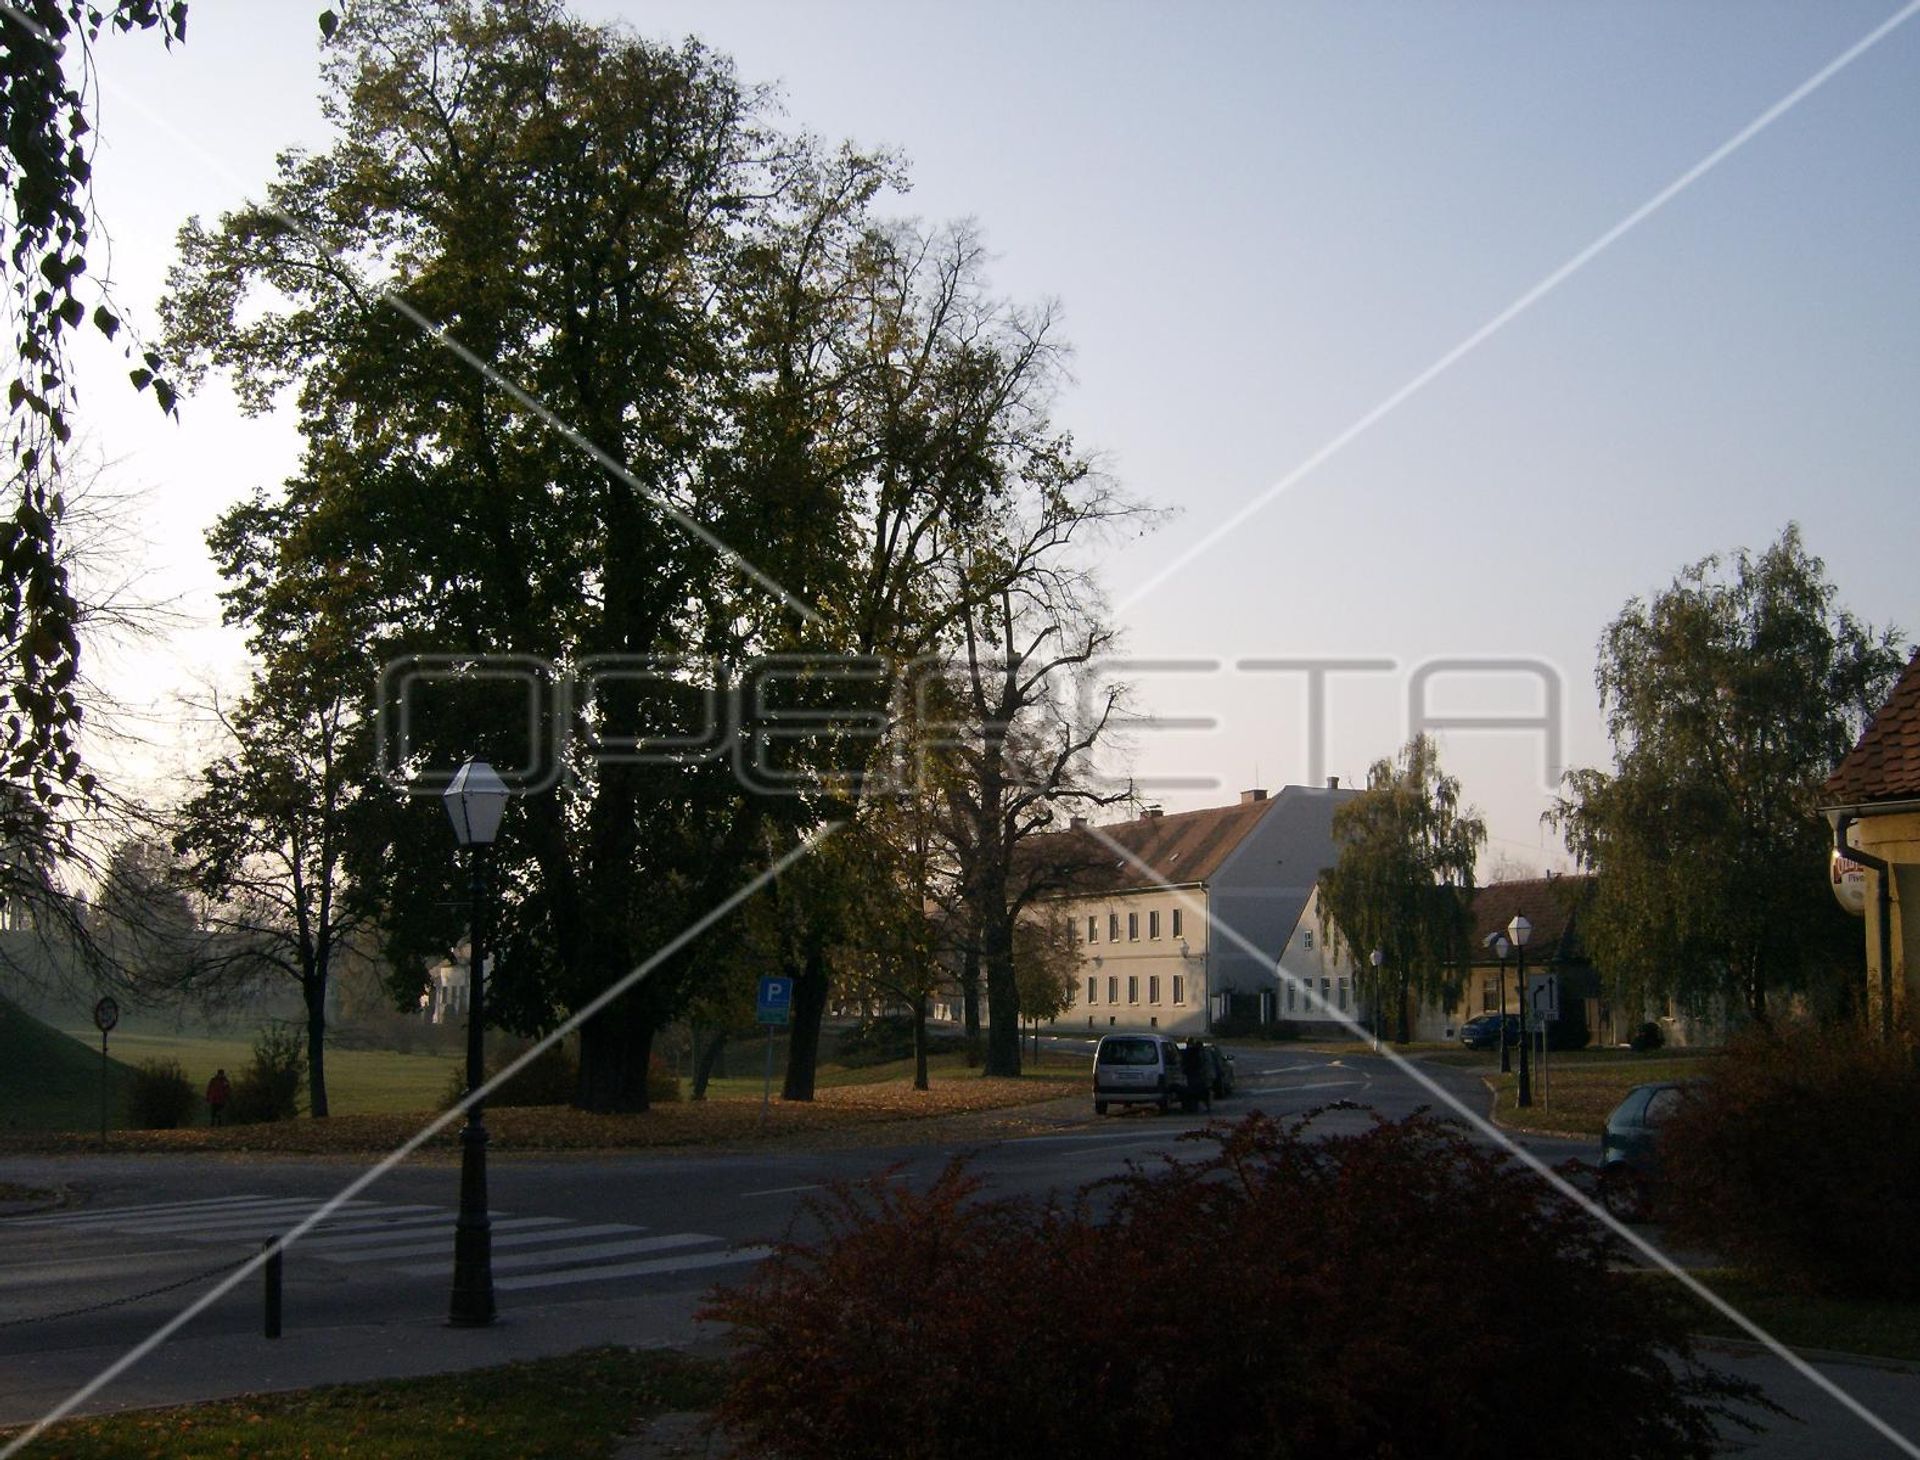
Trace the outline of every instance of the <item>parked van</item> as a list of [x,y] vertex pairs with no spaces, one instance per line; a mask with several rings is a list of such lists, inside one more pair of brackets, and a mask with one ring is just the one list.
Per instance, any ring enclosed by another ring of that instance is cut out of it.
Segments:
[[1110,1104],[1153,1103],[1164,1113],[1180,1098],[1184,1087],[1179,1044],[1164,1035],[1146,1033],[1104,1035],[1096,1048],[1093,1071],[1093,1108],[1096,1115],[1105,1115]]

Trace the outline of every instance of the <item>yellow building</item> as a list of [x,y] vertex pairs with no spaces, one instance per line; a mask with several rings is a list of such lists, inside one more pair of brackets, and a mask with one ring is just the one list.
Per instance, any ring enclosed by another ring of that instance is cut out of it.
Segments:
[[1864,915],[1870,1025],[1887,1037],[1898,1031],[1910,1040],[1920,1033],[1911,1011],[1920,974],[1920,653],[1916,653],[1868,728],[1823,787],[1823,809],[1834,829],[1835,851],[1833,873],[1837,897]]

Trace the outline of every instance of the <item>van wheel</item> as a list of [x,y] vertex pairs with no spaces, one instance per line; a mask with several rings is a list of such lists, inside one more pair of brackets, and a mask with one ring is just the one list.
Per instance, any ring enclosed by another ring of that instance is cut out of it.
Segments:
[[1093,1103],[1093,1109],[1096,1116],[1103,1116],[1107,1113],[1108,1107],[1108,1102],[1101,1100],[1095,1100]]

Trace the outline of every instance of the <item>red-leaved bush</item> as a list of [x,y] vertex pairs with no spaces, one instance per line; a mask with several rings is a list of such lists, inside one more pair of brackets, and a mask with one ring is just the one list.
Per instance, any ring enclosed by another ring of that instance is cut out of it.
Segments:
[[1661,1128],[1662,1214],[1679,1234],[1735,1260],[1820,1293],[1920,1300],[1920,1271],[1911,1258],[1912,1235],[1920,1228],[1920,1071],[1909,1049],[1870,1040],[1858,1030],[1787,1026],[1770,1033],[1752,1032],[1734,1042],[1706,1080]]
[[958,1163],[923,1192],[890,1181],[841,1191],[814,1209],[825,1230],[819,1240],[787,1243],[741,1287],[716,1293],[704,1315],[730,1324],[735,1356],[719,1419],[741,1441],[784,1460],[926,1460],[1031,1454],[1053,1457],[1478,1457],[1521,1449],[1571,1459],[1707,1456],[1715,1444],[1715,1416],[1753,1392],[1695,1361],[1684,1307],[1666,1286],[1620,1281],[1605,1232],[1535,1178],[1424,1114],[1353,1135],[1311,1136],[1308,1117],[1283,1124],[1259,1114],[1202,1133],[1212,1152],[1087,1188],[1065,1206],[989,1198]]

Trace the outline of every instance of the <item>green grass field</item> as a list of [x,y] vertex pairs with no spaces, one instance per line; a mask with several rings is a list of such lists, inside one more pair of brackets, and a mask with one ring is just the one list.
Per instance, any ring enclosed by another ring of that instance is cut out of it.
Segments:
[[[97,1031],[85,1043],[57,1031],[0,998],[0,1129],[97,1129],[100,1121],[102,1065]],[[110,1058],[105,1069],[109,1126],[120,1126],[133,1071],[117,1057],[121,1052],[110,1044]]]
[[[1516,1108],[1518,1056],[1513,1073],[1498,1077],[1497,1117],[1502,1123],[1523,1129],[1580,1133],[1599,1138],[1607,1116],[1634,1084],[1695,1079],[1710,1075],[1720,1053],[1716,1050],[1666,1050],[1640,1053],[1612,1048],[1551,1053],[1548,1081],[1543,1088],[1537,1069],[1533,1072],[1533,1106],[1524,1110]],[[1478,1067],[1491,1078],[1497,1076],[1497,1057],[1488,1051],[1438,1058],[1447,1063]]]

